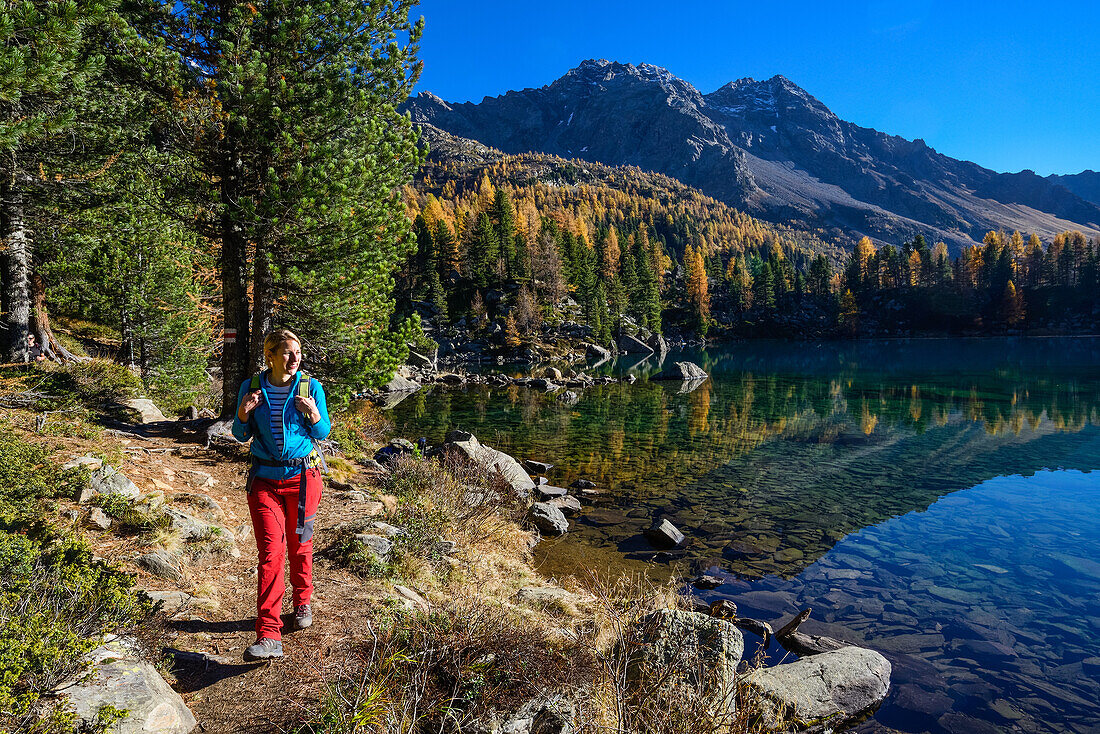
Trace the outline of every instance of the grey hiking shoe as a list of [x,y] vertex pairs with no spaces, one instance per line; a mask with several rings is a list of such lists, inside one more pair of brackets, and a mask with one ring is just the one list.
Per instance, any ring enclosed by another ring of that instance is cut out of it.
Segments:
[[294,624],[295,630],[302,630],[311,626],[313,622],[312,613],[310,604],[303,604],[295,607]]
[[243,655],[245,661],[250,661],[274,659],[283,657],[283,647],[281,641],[268,638],[260,638],[252,645],[247,648]]

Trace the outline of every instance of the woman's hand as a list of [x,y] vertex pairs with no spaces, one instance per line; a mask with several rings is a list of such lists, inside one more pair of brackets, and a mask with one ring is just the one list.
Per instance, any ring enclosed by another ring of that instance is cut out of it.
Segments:
[[248,393],[242,402],[238,410],[237,417],[242,423],[246,423],[254,410],[263,400],[262,390],[256,390]]
[[315,400],[311,398],[296,396],[295,401],[295,407],[311,424],[315,424],[321,420],[321,416],[319,410],[317,409]]

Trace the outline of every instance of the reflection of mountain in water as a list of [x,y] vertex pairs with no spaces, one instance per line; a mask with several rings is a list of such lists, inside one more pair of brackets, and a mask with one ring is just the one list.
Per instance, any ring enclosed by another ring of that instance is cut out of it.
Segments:
[[1085,445],[1100,421],[1100,339],[1002,339],[998,340],[930,340],[844,344],[757,343],[668,358],[696,360],[712,377],[693,392],[681,394],[677,385],[642,382],[589,389],[574,407],[524,388],[443,390],[413,395],[392,412],[398,435],[425,435],[436,442],[453,426],[471,430],[487,443],[522,458],[542,459],[558,465],[552,480],[563,485],[582,475],[606,490],[598,506],[588,509],[567,541],[547,552],[552,556],[578,551],[578,540],[613,557],[639,547],[636,536],[654,514],[666,513],[693,538],[692,556],[725,554],[724,563],[747,575],[797,572],[848,532],[912,510],[923,510],[939,496],[1005,473],[1029,473],[1046,466],[1093,468],[1099,459]]

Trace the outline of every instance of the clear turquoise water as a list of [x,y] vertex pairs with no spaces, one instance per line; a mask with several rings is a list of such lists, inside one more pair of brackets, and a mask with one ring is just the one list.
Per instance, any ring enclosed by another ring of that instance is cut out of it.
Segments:
[[[1100,443],[1100,338],[1065,339],[921,340],[846,344],[754,343],[668,357],[695,361],[712,375],[700,388],[682,393],[679,384],[647,381],[657,367],[646,363],[628,368],[641,381],[587,389],[573,407],[525,388],[436,390],[412,396],[392,411],[396,434],[439,441],[450,427],[470,429],[484,442],[516,456],[554,462],[553,484],[588,477],[602,490],[562,540],[541,544],[539,561],[548,573],[647,568],[656,574],[707,568],[726,574],[727,583],[707,595],[737,601],[742,614],[777,622],[810,605],[815,613],[805,627],[880,649],[895,663],[893,693],[866,731],[887,726],[910,732],[1100,731],[1100,550]],[[657,516],[667,516],[691,538],[683,558],[659,561],[639,533]]]

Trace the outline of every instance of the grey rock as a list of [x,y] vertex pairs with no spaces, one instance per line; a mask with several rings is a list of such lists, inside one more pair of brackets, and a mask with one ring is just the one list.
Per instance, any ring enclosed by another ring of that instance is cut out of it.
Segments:
[[93,456],[89,454],[72,459],[61,466],[62,471],[66,471],[82,467],[86,467],[91,471],[97,470],[103,466],[103,459]]
[[414,351],[410,350],[407,361],[411,365],[416,367],[425,368],[432,370],[436,369],[436,361],[432,358]]
[[654,380],[668,380],[701,381],[707,379],[708,374],[692,362],[675,362],[668,366],[652,378]]
[[567,489],[547,484],[540,484],[535,489],[535,496],[544,501],[565,496],[568,491]]
[[516,602],[541,606],[557,604],[574,604],[578,602],[578,596],[559,587],[531,587],[522,587],[516,594],[515,598]]
[[587,359],[602,362],[610,359],[611,355],[610,351],[603,347],[595,344],[589,343],[585,345],[585,355]]
[[355,535],[354,539],[358,542],[378,560],[383,563],[388,561],[393,548],[393,543],[387,538],[383,536],[373,534],[361,533]]
[[116,734],[189,734],[198,723],[181,698],[164,680],[153,665],[137,659],[128,646],[116,641],[99,647],[87,656],[92,666],[88,674],[61,687],[59,691],[64,697],[64,707],[75,713],[77,720],[90,727],[102,707],[108,705],[127,711],[127,716],[115,724],[111,731]]
[[407,530],[381,521],[373,521],[373,528],[379,531],[386,537],[391,538],[408,535]]
[[393,393],[401,393],[414,392],[420,389],[420,384],[399,375],[395,375],[386,385],[381,388],[381,392],[386,394]]
[[427,601],[421,594],[406,586],[398,584],[394,586],[395,591],[402,597],[413,603],[418,610],[424,613],[429,613],[429,605]]
[[812,656],[794,662],[752,671],[743,679],[743,683],[756,694],[762,720],[768,729],[774,731],[786,730],[795,721],[818,722],[804,731],[819,732],[832,731],[860,718],[880,704],[889,692],[891,665],[881,654],[864,648],[846,647]]
[[582,508],[580,501],[575,497],[567,495],[561,497],[557,497],[549,500],[549,504],[554,506],[561,510],[564,515],[571,516],[577,515],[581,512]]
[[555,466],[552,464],[528,459],[523,461],[523,466],[532,474],[547,474]]
[[193,597],[185,592],[177,590],[146,590],[145,592],[155,603],[159,605],[161,611],[170,616],[184,608],[193,601]]
[[644,342],[634,337],[627,334],[622,334],[617,341],[617,346],[620,352],[627,354],[652,354],[654,350]]
[[160,577],[176,581],[182,580],[183,575],[177,565],[170,560],[167,556],[160,552],[156,552],[139,556],[136,560],[137,564],[148,571]]
[[686,540],[685,536],[668,519],[662,519],[657,521],[649,528],[644,533],[647,539],[656,546],[660,548],[675,548],[681,546]]
[[169,520],[170,527],[178,532],[184,540],[193,541],[202,539],[210,535],[215,527],[187,513],[171,507],[166,507],[163,511]]
[[118,495],[132,499],[138,498],[141,493],[140,489],[128,478],[113,467],[109,466],[104,466],[91,473],[88,485],[95,494]]
[[713,697],[713,705],[720,710],[732,711],[735,707],[737,668],[744,651],[744,640],[741,631],[728,621],[695,612],[671,609],[662,609],[645,616],[629,633],[631,638],[620,642],[615,651],[617,656],[626,656],[628,684],[638,685],[646,681],[660,681],[664,684],[684,689],[686,694]]
[[646,343],[654,352],[662,358],[670,350],[667,342],[660,334],[652,334],[646,341]]
[[543,502],[538,502],[533,504],[528,514],[528,518],[544,536],[560,536],[569,531],[569,523],[561,510],[553,505]]
[[136,416],[139,424],[146,424],[158,422],[163,422],[168,420],[159,409],[151,400],[142,398],[133,398],[119,401],[119,405],[133,412]]
[[510,455],[483,445],[469,432],[456,430],[449,433],[443,450],[450,452],[457,452],[487,469],[495,472],[522,498],[529,498],[535,484],[519,463]]
[[89,521],[91,525],[103,531],[105,531],[109,529],[112,523],[111,518],[108,517],[101,508],[96,507],[91,510],[89,517]]
[[579,479],[571,483],[570,488],[579,489],[592,489],[596,487],[595,483],[589,480],[585,479]]

